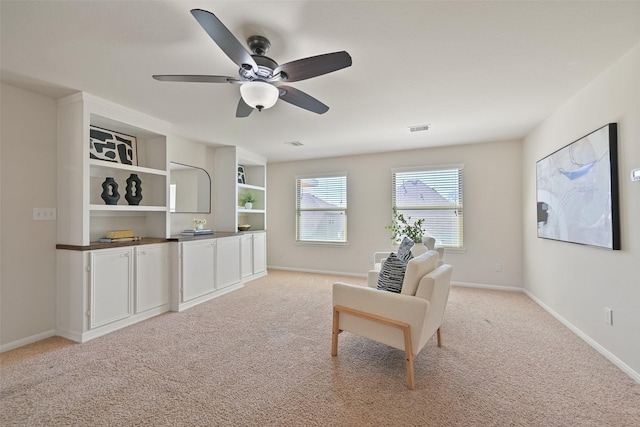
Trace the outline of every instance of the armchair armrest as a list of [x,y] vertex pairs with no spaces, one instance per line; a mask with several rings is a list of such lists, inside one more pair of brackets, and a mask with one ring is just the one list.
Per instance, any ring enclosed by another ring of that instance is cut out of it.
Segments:
[[370,270],[367,275],[367,286],[371,288],[377,288],[377,284],[379,276],[379,271],[375,270]]
[[[412,296],[383,291],[367,287],[338,282],[333,284],[333,306],[342,306],[400,322],[409,323],[412,342],[412,350],[414,354],[418,354],[421,333],[430,304],[428,300]],[[396,328],[370,320],[350,315],[346,313],[340,313],[340,330],[348,331],[405,351],[405,343],[403,333]]]
[[373,261],[374,261],[374,265],[377,264],[381,263],[382,261],[383,260],[388,257],[391,252],[392,251],[388,251],[386,252],[374,252],[374,256]]

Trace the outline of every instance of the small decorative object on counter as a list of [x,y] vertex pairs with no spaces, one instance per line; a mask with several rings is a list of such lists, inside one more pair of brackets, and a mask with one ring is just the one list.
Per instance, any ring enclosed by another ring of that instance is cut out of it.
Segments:
[[240,224],[242,225],[238,225],[238,230],[242,232],[243,231],[248,231],[251,227],[251,225],[249,224]]
[[103,192],[101,193],[101,197],[107,205],[117,205],[118,199],[119,201],[120,196],[118,192],[118,185],[116,181],[115,181],[113,177],[106,177],[105,181],[102,184]]
[[204,223],[205,225],[207,221],[204,219],[193,218],[193,229],[196,230],[203,230]]
[[192,229],[187,229],[180,233],[183,235],[193,236],[208,235],[213,235],[214,233],[212,230],[208,229],[202,229],[198,230]]
[[131,174],[126,181],[126,191],[125,198],[130,205],[138,205],[142,199],[142,194],[141,181],[137,174]]

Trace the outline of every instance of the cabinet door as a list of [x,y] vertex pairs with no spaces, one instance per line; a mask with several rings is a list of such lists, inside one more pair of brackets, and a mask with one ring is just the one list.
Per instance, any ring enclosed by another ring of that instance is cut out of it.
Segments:
[[131,316],[133,307],[132,300],[133,293],[132,284],[132,266],[133,252],[131,248],[94,251],[90,253],[91,274],[90,279],[90,328],[95,328]]
[[253,273],[255,274],[260,273],[266,271],[266,233],[253,233]]
[[218,238],[216,257],[217,283],[217,288],[222,288],[237,283],[241,280],[240,257],[241,238],[239,237]]
[[136,304],[136,314],[153,308],[159,307],[169,302],[169,270],[168,247],[167,243],[158,245],[147,245],[136,247],[135,251],[136,259]]
[[188,301],[211,292],[215,290],[214,265],[215,247],[216,241],[212,239],[206,240],[181,243],[182,247],[181,278],[182,302]]
[[252,235],[248,234],[241,237],[241,276],[243,279],[253,274],[253,239]]

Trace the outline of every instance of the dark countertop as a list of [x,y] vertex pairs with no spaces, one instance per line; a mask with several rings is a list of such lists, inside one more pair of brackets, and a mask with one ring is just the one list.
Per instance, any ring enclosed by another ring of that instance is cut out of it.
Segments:
[[145,245],[172,242],[181,242],[201,240],[212,239],[249,234],[260,232],[265,232],[265,230],[250,230],[243,232],[215,232],[212,234],[193,236],[179,234],[170,236],[169,238],[153,238],[145,237],[137,241],[107,243],[103,243],[98,241],[92,242],[86,246],[82,246],[62,244],[57,244],[56,249],[80,251],[87,251],[112,248]]

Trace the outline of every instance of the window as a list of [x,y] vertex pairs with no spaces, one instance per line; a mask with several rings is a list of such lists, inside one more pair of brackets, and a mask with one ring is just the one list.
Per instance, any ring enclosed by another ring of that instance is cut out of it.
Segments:
[[424,218],[424,229],[430,234],[436,237],[438,243],[447,248],[463,248],[463,213],[462,164],[453,166],[431,167],[404,169],[396,169],[392,171],[392,202],[397,211],[410,219],[411,224],[420,218]]
[[346,174],[296,177],[296,240],[301,242],[346,243],[347,235],[347,223],[346,219],[347,205],[347,195]]

